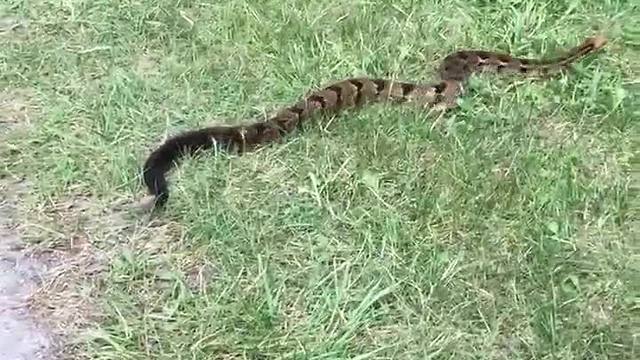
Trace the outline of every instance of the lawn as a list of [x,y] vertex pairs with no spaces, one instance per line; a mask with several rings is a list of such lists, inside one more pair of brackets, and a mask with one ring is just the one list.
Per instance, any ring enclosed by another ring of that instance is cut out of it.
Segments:
[[[638,257],[639,219],[637,198],[639,137],[640,6],[632,1],[430,0],[308,2],[301,0],[240,1],[10,1],[0,7],[2,18],[20,21],[0,35],[0,94],[20,112],[0,143],[0,178],[26,178],[31,191],[21,202],[24,235],[35,249],[56,254],[67,265],[40,295],[41,310],[70,344],[67,353],[92,359],[629,359],[640,356]],[[347,77],[367,75],[430,82],[441,59],[458,48],[498,50],[529,57],[554,55],[599,32],[611,40],[604,50],[577,63],[572,74],[542,80],[486,75],[474,77],[459,108],[442,115],[407,106],[378,105],[312,121],[288,141],[241,157],[211,154],[188,159],[169,176],[172,194],[165,212],[153,218],[130,209],[130,204],[144,196],[139,170],[149,152],[170,134],[208,124],[247,122],[291,103],[311,89]]]

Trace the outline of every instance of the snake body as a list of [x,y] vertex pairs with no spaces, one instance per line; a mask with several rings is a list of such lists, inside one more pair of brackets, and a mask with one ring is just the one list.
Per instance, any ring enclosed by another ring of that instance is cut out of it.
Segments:
[[561,56],[547,59],[534,59],[520,58],[504,53],[480,50],[462,50],[452,53],[444,58],[438,70],[440,80],[432,84],[423,84],[379,78],[360,77],[344,79],[310,92],[297,102],[282,108],[266,120],[242,125],[206,127],[184,132],[168,139],[149,155],[143,167],[143,180],[153,198],[152,203],[154,209],[164,208],[169,196],[168,183],[165,175],[186,154],[195,154],[202,150],[213,149],[233,152],[240,154],[250,151],[266,144],[279,141],[299,127],[305,121],[314,115],[335,113],[343,109],[360,107],[364,105],[377,102],[410,103],[425,107],[445,110],[456,107],[456,99],[463,94],[465,83],[472,74],[480,72],[509,73],[538,76],[546,76],[566,70],[577,60],[601,48],[608,42],[604,36],[596,36],[587,39]]

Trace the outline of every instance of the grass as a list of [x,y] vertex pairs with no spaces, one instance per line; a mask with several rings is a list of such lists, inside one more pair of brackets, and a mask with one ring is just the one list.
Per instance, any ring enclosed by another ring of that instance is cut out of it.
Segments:
[[[91,301],[91,309],[61,301],[56,310],[89,319],[64,330],[73,334],[74,356],[95,359],[269,359],[409,359],[633,359],[639,355],[638,206],[633,190],[638,181],[638,69],[640,65],[638,5],[622,0],[588,1],[336,1],[329,3],[294,0],[202,2],[186,1],[10,1],[0,9],[6,17],[29,20],[27,27],[3,33],[0,38],[0,86],[11,100],[18,93],[30,115],[28,126],[14,127],[0,147],[1,175],[28,178],[33,193],[22,202],[27,234],[36,247],[68,251],[81,239],[93,252],[103,254],[101,272],[86,277],[78,266],[70,292]],[[544,81],[486,76],[474,77],[460,108],[439,118],[414,108],[377,106],[315,122],[289,141],[243,157],[211,156],[189,159],[170,176],[173,194],[166,213],[150,225],[142,215],[121,213],[118,205],[143,195],[139,168],[145,157],[167,134],[212,123],[237,123],[292,102],[311,88],[348,76],[366,75],[430,81],[440,59],[457,48],[495,49],[533,58],[572,46],[598,31],[611,38],[606,50],[577,64],[574,74]]]

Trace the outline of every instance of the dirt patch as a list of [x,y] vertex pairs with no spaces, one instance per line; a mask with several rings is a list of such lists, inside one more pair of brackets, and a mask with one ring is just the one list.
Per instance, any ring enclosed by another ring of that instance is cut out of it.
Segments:
[[101,294],[110,254],[122,243],[126,243],[135,238],[139,230],[135,222],[125,217],[124,213],[101,207],[90,197],[77,194],[52,205],[29,209],[27,213],[17,202],[28,197],[28,187],[25,182],[3,180],[0,184],[0,268],[0,360],[27,359],[48,360],[60,358],[82,359],[82,339],[87,330],[102,320],[101,303]]
[[[40,208],[28,212],[20,205],[29,197],[30,187],[27,181],[13,177],[6,172],[0,176],[0,360],[35,359],[45,360],[56,359],[74,353],[62,345],[75,330],[88,323],[88,314],[94,311],[87,300],[92,297],[83,293],[92,273],[99,271],[103,260],[97,255],[92,246],[76,233],[55,231],[56,227],[39,221],[35,214]],[[39,110],[36,98],[30,89],[0,89],[0,151],[5,145],[9,147],[6,154],[11,154],[10,141],[3,141],[7,137],[30,129],[31,119],[37,117]],[[33,234],[42,235],[43,242],[32,241]],[[65,247],[50,247],[54,242],[71,244]],[[65,215],[78,210],[72,207]],[[42,234],[33,229],[42,229]]]
[[587,317],[591,324],[599,328],[605,328],[611,325],[613,318],[613,313],[614,311],[613,306],[610,302],[603,298],[598,296],[594,296],[594,297],[590,299],[586,308],[586,313]]
[[[128,219],[124,213],[100,206],[96,200],[82,194],[71,194],[70,196],[50,205],[29,209],[29,213],[22,214],[20,226],[16,227],[16,231],[23,235],[28,245],[24,245],[20,252],[46,265],[46,270],[38,276],[40,281],[30,289],[28,298],[31,314],[40,320],[49,332],[49,337],[57,340],[56,354],[64,358],[83,359],[83,339],[88,330],[104,319],[100,303],[111,254],[119,249],[121,244],[126,244],[146,230],[140,230],[133,219]],[[41,359],[33,357],[25,357],[31,359]],[[48,360],[52,357],[42,357]]]
[[[56,264],[50,268],[48,281],[39,288],[32,300],[38,310],[47,320],[58,334],[63,337],[68,337],[78,330],[84,328],[101,318],[97,303],[100,281],[109,261],[107,251],[100,248],[116,244],[122,234],[129,229],[129,225],[116,214],[101,213],[88,197],[78,195],[42,209],[37,213],[31,214],[33,219],[25,230],[34,243],[31,247],[32,252]],[[95,244],[93,239],[100,239],[114,244]]]
[[[17,225],[23,222],[18,213],[18,203],[21,197],[28,193],[28,184],[21,179],[15,179],[5,176],[0,182],[0,359],[54,359],[57,352],[57,342],[47,325],[41,321],[31,302],[33,295],[43,283],[50,269],[49,263],[29,253]],[[0,89],[0,136],[29,128],[32,114],[36,109],[33,105],[32,92],[26,89]],[[0,18],[0,32],[4,35],[17,31],[24,24],[12,23],[6,18]],[[0,148],[8,144],[0,137]]]
[[559,121],[553,121],[555,119],[545,118],[538,121],[536,125],[536,133],[545,145],[552,147],[560,147],[573,144],[576,140],[575,128],[570,123]]
[[48,329],[41,323],[37,321],[30,303],[30,298],[34,291],[41,285],[41,281],[46,275],[49,265],[29,255],[24,251],[24,245],[15,229],[17,196],[25,191],[26,187],[22,181],[14,183],[2,183],[0,187],[3,197],[0,201],[0,314],[0,359],[51,359],[54,352],[54,340]]
[[157,57],[152,54],[148,53],[143,53],[138,56],[134,65],[134,67],[137,73],[143,76],[150,76],[155,75],[159,73],[159,66]]
[[0,136],[14,130],[18,127],[27,127],[30,125],[31,121],[32,112],[35,111],[32,99],[33,97],[30,91],[25,89],[9,89],[0,91]]
[[29,24],[28,20],[23,18],[11,16],[0,16],[0,41],[5,42],[13,42],[25,40],[27,38],[28,32],[27,32]]

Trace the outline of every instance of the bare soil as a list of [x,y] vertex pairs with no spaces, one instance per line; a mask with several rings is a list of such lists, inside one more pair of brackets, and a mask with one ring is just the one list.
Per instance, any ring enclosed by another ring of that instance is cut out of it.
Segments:
[[16,229],[16,203],[18,194],[24,191],[24,184],[18,183],[2,184],[2,199],[0,199],[0,314],[0,360],[37,359],[52,359],[54,343],[53,337],[45,325],[37,321],[37,317],[30,305],[30,299],[33,293],[37,290],[48,270],[48,265],[40,259],[29,255],[24,251],[25,247]]

